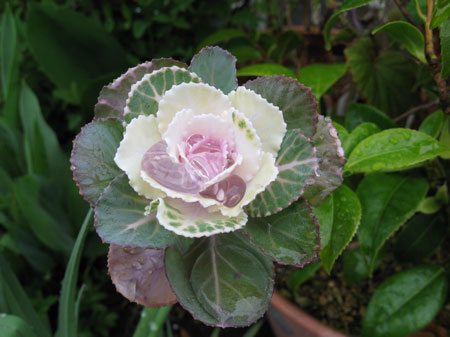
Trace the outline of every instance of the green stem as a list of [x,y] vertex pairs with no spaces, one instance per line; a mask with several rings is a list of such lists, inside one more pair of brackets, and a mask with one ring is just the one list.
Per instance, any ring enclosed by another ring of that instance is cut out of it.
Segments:
[[133,335],[133,337],[156,337],[160,332],[163,326],[172,307],[173,306],[165,306],[158,308],[146,308],[142,310],[141,318]]

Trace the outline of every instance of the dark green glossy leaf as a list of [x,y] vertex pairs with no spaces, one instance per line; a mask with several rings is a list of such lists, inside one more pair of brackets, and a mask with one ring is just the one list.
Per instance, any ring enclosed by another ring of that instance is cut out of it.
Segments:
[[128,94],[133,84],[141,80],[144,75],[150,73],[163,67],[167,67],[176,66],[182,68],[187,68],[186,64],[167,58],[169,59],[155,59],[151,62],[147,62],[140,64],[135,67],[131,68],[125,73],[106,86],[102,89],[98,98],[98,102],[95,106],[95,119],[106,118],[116,118],[120,120],[123,120],[124,109],[128,98]]
[[95,204],[103,191],[115,177],[122,173],[113,160],[117,149],[123,136],[123,127],[120,121],[111,119],[109,120],[95,121],[84,126],[73,142],[73,148],[71,156],[71,168],[73,172],[75,180],[83,196],[91,205]]
[[310,87],[317,100],[338,80],[346,73],[347,65],[343,63],[341,64],[318,64],[311,64],[300,69],[298,77],[301,82],[305,85]]
[[315,259],[320,248],[319,225],[315,218],[309,205],[305,201],[300,201],[295,203],[288,208],[281,212],[271,216],[260,218],[249,218],[247,225],[241,230],[249,236],[251,242],[262,250],[266,254],[272,257],[277,263],[295,265],[301,267]]
[[267,309],[272,296],[274,271],[271,259],[255,248],[251,246],[247,240],[237,233],[217,235],[202,239],[197,239],[186,254],[182,254],[175,248],[167,248],[165,257],[167,275],[172,287],[181,305],[193,314],[195,318],[207,324],[222,327],[228,327],[247,326],[259,319]]
[[189,67],[189,70],[197,74],[202,80],[202,82],[209,84],[221,90],[226,94],[237,88],[236,69],[236,58],[228,52],[218,47],[205,47],[197,54],[193,58]]
[[404,55],[399,52],[389,51],[384,51],[377,55],[376,49],[371,40],[367,39],[361,39],[346,49],[345,52],[349,69],[352,74],[354,79],[361,94],[367,99],[368,103],[390,114],[398,114],[408,109],[410,105],[410,99],[412,87],[414,83],[415,73],[413,64],[406,59]]
[[379,132],[380,130],[376,124],[368,122],[370,123],[363,123],[354,129],[347,139],[343,145],[344,151],[346,156],[349,157],[356,146],[362,141],[372,135]]
[[431,29],[434,29],[442,24],[442,23],[447,22],[448,25],[448,20],[450,17],[450,3],[446,0],[436,0],[434,2],[433,15],[432,20],[430,26]]
[[307,265],[294,271],[289,277],[289,286],[292,291],[296,294],[298,294],[299,286],[306,281],[319,269],[321,265],[320,261],[316,262],[314,262]]
[[449,153],[450,149],[440,143],[432,137],[421,132],[409,129],[398,128],[386,130],[375,134],[367,138],[357,145],[351,154],[345,167],[345,171],[356,173],[368,173],[378,171],[382,171],[386,172],[402,170],[414,167],[419,166],[426,161],[434,158],[439,155]]
[[[343,263],[343,269],[346,281],[350,283],[358,282],[370,276],[371,272],[369,268],[368,263],[369,257],[362,252],[361,248],[349,250],[344,252],[342,257]],[[384,250],[382,249],[377,256],[374,265],[374,269],[378,268],[382,261],[384,256]]]
[[394,128],[398,126],[383,112],[369,105],[351,102],[348,108],[346,113],[345,124],[346,129],[351,132],[359,125],[365,122],[371,122],[377,125],[381,129],[385,129]]
[[319,168],[312,180],[311,184],[308,185],[303,196],[308,202],[314,206],[318,206],[343,182],[342,174],[343,168],[346,160],[344,156],[344,150],[343,150],[336,130],[329,119],[320,116],[317,131],[313,138],[313,143],[316,149],[319,160]]
[[105,190],[95,207],[95,223],[97,231],[103,241],[112,244],[125,247],[162,248],[190,241],[189,239],[179,236],[174,233],[167,230],[160,225],[156,218],[156,211],[146,215],[146,206],[149,206],[150,200],[138,195],[130,186],[126,175],[121,175],[116,178]]
[[278,212],[287,207],[300,197],[304,191],[306,185],[317,168],[317,160],[313,145],[298,129],[292,129],[287,131],[284,138],[275,163],[279,171],[277,178],[246,207],[246,212],[251,216],[256,217],[267,216]]
[[237,72],[237,76],[263,76],[284,75],[295,79],[296,77],[295,72],[288,68],[277,64],[267,63],[262,64],[256,64],[240,68]]
[[367,176],[363,179],[358,188],[357,193],[361,203],[362,209],[362,215],[358,233],[359,240],[364,254],[368,256],[369,269],[373,271],[378,252],[389,237],[414,214],[428,190],[428,185],[425,179],[418,177],[379,173],[375,173]]
[[17,35],[14,16],[8,3],[6,3],[6,7],[1,21],[0,42],[0,71],[1,83],[3,94],[4,99],[7,100],[12,74],[16,61],[17,53]]
[[[442,64],[441,77],[444,79],[450,77],[450,19],[448,19],[442,23],[440,27],[440,31],[441,53],[441,60]],[[447,3],[448,12],[450,12],[450,5]],[[447,13],[448,17],[450,17],[450,13]]]
[[320,224],[320,236],[322,248],[319,254],[322,261],[322,264],[327,272],[330,273],[335,261],[354,236],[360,223],[361,213],[361,206],[357,196],[349,187],[342,185],[336,189],[320,207],[314,208],[314,212]]
[[297,128],[301,129],[304,135],[311,138],[316,131],[318,118],[317,109],[317,104],[312,94],[311,90],[293,79],[282,76],[273,76],[271,77],[261,77],[252,81],[248,81],[245,85],[246,88],[250,89],[259,94],[269,102],[279,107],[283,113],[284,119],[287,124],[288,129],[293,129]]
[[381,336],[399,337],[406,336],[419,330],[424,327],[431,321],[441,308],[445,302],[448,286],[446,276],[443,268],[433,265],[423,265],[406,270],[389,278],[380,285],[375,292],[368,305],[365,317],[364,316],[362,335],[364,337],[383,337]]
[[398,260],[416,263],[428,257],[436,250],[446,237],[448,230],[445,218],[442,214],[428,215],[422,214],[418,214],[409,221],[397,238],[394,250],[395,255]]
[[419,128],[419,131],[429,135],[434,138],[437,138],[439,135],[443,126],[445,120],[445,116],[442,110],[440,109],[439,109],[425,118],[425,119],[421,124]]
[[37,337],[37,336],[26,322],[21,318],[17,316],[12,315],[0,314],[0,335],[3,337]]
[[427,62],[424,54],[425,48],[424,36],[416,27],[409,23],[404,21],[392,21],[382,26],[378,27],[372,31],[372,34],[375,34],[381,31],[386,33],[392,37],[395,40],[404,46],[408,51],[412,55],[418,59],[422,62],[426,64]]

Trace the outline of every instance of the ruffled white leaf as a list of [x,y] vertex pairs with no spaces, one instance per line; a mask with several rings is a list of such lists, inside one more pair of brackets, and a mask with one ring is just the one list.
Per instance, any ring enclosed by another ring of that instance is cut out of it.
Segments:
[[234,107],[245,115],[251,122],[262,142],[262,151],[271,153],[275,158],[279,150],[282,141],[287,129],[286,123],[284,121],[282,111],[277,107],[269,102],[261,96],[251,90],[244,87],[240,87],[228,95]]
[[160,200],[157,212],[157,218],[160,224],[167,229],[176,233],[176,234],[188,237],[195,237],[210,236],[216,234],[234,231],[243,227],[247,221],[247,215],[242,211],[235,217],[228,217],[223,215],[219,212],[210,212],[198,203],[187,203],[177,199],[164,198]]
[[149,199],[153,199],[165,196],[160,190],[154,188],[141,178],[141,162],[144,155],[150,147],[161,140],[161,136],[158,130],[155,116],[147,116],[141,115],[131,121],[126,128],[123,139],[120,144],[115,156],[114,160],[118,167],[126,173],[129,179],[130,184],[137,193]]

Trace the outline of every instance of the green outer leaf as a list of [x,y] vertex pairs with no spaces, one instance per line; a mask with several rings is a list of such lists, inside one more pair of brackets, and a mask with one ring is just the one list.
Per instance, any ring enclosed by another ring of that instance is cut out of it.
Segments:
[[278,64],[266,63],[261,64],[256,64],[240,68],[237,72],[237,76],[263,76],[284,75],[295,79],[296,76],[294,71],[286,67],[282,66]]
[[427,325],[439,311],[445,302],[448,286],[446,277],[443,268],[435,265],[423,265],[406,270],[389,278],[380,285],[375,292],[368,305],[365,317],[363,322],[362,337],[380,337],[384,336],[397,337],[407,336],[419,330]]
[[114,158],[116,152],[123,137],[123,132],[124,128],[119,120],[109,119],[108,120],[96,121],[90,123],[84,126],[73,142],[73,148],[70,160],[75,182],[84,198],[92,205],[95,205],[100,196],[113,179],[122,173],[115,163]]
[[448,230],[448,226],[443,215],[441,214],[432,215],[418,214],[409,221],[397,238],[394,250],[395,255],[398,260],[416,263],[430,256],[440,245],[445,240]]
[[78,337],[78,313],[74,309],[75,307],[76,287],[78,276],[79,266],[85,239],[89,228],[90,221],[94,210],[90,209],[87,214],[85,219],[82,225],[74,246],[67,266],[62,284],[59,306],[58,317],[58,337]]
[[17,35],[14,16],[13,15],[9,3],[6,3],[5,11],[2,17],[1,25],[0,38],[0,70],[1,82],[3,94],[4,99],[7,100],[14,64],[16,63],[17,49]]
[[[215,235],[204,239],[197,239],[187,253],[183,255],[175,248],[167,248],[166,253],[166,271],[173,290],[176,294],[181,305],[193,314],[195,318],[200,320],[206,324],[221,327],[230,327],[247,326],[261,317],[267,309],[272,296],[274,271],[271,259],[255,248],[251,246],[247,240],[237,233]],[[214,303],[220,304],[217,308],[213,308]]]
[[[444,79],[450,77],[450,18],[441,24],[440,29],[441,52],[441,60],[442,64],[441,77]],[[450,11],[450,5],[448,5],[449,13]]]
[[381,31],[386,33],[392,37],[395,40],[404,46],[408,51],[412,55],[421,61],[422,63],[427,64],[427,61],[424,54],[425,48],[424,36],[416,27],[409,23],[404,21],[392,21],[382,26],[375,28],[372,32],[373,35]]
[[152,212],[148,215],[144,214],[151,201],[138,195],[129,184],[127,175],[123,174],[114,179],[111,183],[105,190],[95,207],[95,224],[97,232],[104,242],[121,246],[149,248],[163,248],[179,244],[190,241],[189,239],[179,236],[174,233],[167,230],[160,225],[156,219],[156,212]]
[[443,126],[445,120],[445,116],[442,110],[440,109],[429,115],[424,119],[419,128],[419,131],[429,135],[434,138],[437,138],[439,135]]
[[8,263],[0,253],[0,287],[3,291],[3,295],[9,309],[9,313],[18,316],[25,320],[33,330],[38,337],[50,337],[52,336],[49,323],[46,317],[44,321],[34,309],[30,299],[26,293],[11,269]]
[[317,254],[320,249],[320,245],[319,224],[314,216],[310,206],[304,201],[300,201],[295,203],[283,211],[272,216],[260,218],[250,218],[247,224],[242,230],[245,234],[249,236],[250,241],[278,263],[283,264],[288,264],[302,267],[317,258]]
[[362,208],[362,213],[361,222],[358,231],[358,235],[363,253],[368,256],[369,269],[373,272],[377,255],[385,242],[390,236],[414,214],[428,190],[428,184],[425,179],[418,177],[379,173],[375,173],[365,177],[360,184],[357,190],[357,194],[360,200]]
[[259,94],[269,102],[279,107],[283,114],[284,120],[287,124],[287,129],[293,129],[297,128],[301,129],[304,135],[310,138],[315,134],[318,121],[317,104],[312,94],[311,90],[293,79],[282,76],[273,76],[269,77],[260,77],[254,80],[246,82],[245,87]]
[[343,182],[342,174],[343,168],[346,160],[344,156],[344,152],[337,134],[336,130],[329,119],[320,116],[318,125],[318,129],[313,139],[313,143],[317,151],[317,158],[319,158],[319,168],[310,185],[307,186],[303,196],[312,206],[318,206]]
[[351,189],[344,185],[342,185],[319,207],[314,208],[314,212],[317,217],[320,224],[320,233],[322,248],[319,254],[322,260],[322,264],[327,272],[330,273],[335,261],[354,236],[357,230],[361,217],[361,205],[357,196]]
[[127,70],[128,71],[117,78],[112,82],[106,86],[103,87],[99,95],[97,104],[95,106],[95,115],[94,120],[105,118],[116,118],[123,121],[123,115],[128,95],[132,85],[142,79],[142,77],[146,74],[165,67],[176,66],[182,68],[187,68],[187,65],[181,62],[168,58],[162,58],[160,59],[154,59],[150,62],[145,62]]
[[384,113],[376,108],[369,105],[351,102],[348,108],[346,113],[345,124],[346,129],[351,132],[359,125],[365,122],[371,122],[377,125],[381,129],[385,129],[394,128],[398,126]]
[[346,171],[354,173],[368,173],[378,171],[382,171],[386,172],[402,170],[421,165],[425,161],[432,159],[439,155],[449,153],[450,149],[440,143],[432,137],[420,132],[409,129],[398,128],[386,130],[371,136],[362,141],[352,152],[344,169]]
[[317,159],[313,145],[308,139],[304,137],[300,130],[296,129],[287,130],[279,151],[277,157],[275,164],[279,171],[277,177],[263,192],[259,193],[256,197],[245,209],[250,216],[256,217],[267,216],[278,212],[287,207],[299,198],[303,194],[306,185],[311,179],[317,169]]
[[443,23],[447,21],[447,23],[450,16],[450,3],[446,0],[436,0],[435,5],[433,9],[433,15],[432,20],[430,26],[431,29],[434,29]]
[[228,52],[218,47],[205,47],[197,54],[193,58],[189,67],[189,70],[197,74],[202,80],[202,82],[212,85],[226,94],[237,88],[236,69],[236,58]]
[[320,97],[338,80],[346,73],[347,67],[346,63],[336,64],[318,64],[311,64],[307,66],[300,69],[298,75],[299,80],[305,85],[310,87],[312,91],[315,96],[316,100],[320,100]]
[[372,135],[381,131],[376,124],[372,123],[363,123],[356,127],[353,131],[349,136],[343,146],[345,154],[348,158],[350,156],[354,148],[362,141]]
[[324,27],[323,34],[324,34],[325,46],[326,50],[331,50],[330,33],[333,25],[339,15],[346,11],[360,7],[366,5],[372,1],[370,0],[344,0],[344,1],[341,7],[329,18]]
[[37,337],[37,336],[26,322],[20,317],[11,315],[1,314],[0,317],[0,335],[3,337]]

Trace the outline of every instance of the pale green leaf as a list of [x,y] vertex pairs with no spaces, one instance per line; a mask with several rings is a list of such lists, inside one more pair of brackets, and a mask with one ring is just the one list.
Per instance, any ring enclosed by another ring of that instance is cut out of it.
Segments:
[[447,0],[436,0],[434,2],[433,15],[432,20],[430,26],[431,29],[434,29],[439,26],[443,23],[447,21],[447,25],[450,17],[450,2]]
[[344,150],[346,157],[350,156],[354,148],[362,141],[370,136],[379,132],[380,130],[376,124],[368,122],[370,123],[363,123],[356,127],[348,137],[343,145]]
[[288,77],[296,78],[295,72],[288,68],[277,64],[266,63],[262,64],[257,64],[244,67],[240,68],[237,72],[237,76],[263,76],[284,75]]
[[434,138],[437,138],[439,135],[443,126],[445,120],[445,116],[442,110],[440,109],[439,109],[425,118],[421,124],[419,128],[419,131],[429,135]]

